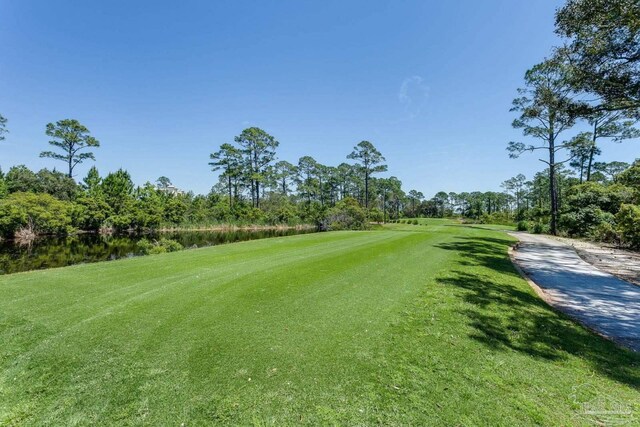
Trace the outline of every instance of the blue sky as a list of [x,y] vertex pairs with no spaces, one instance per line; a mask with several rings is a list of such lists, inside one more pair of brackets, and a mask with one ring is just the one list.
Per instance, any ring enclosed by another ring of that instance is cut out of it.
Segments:
[[[85,124],[100,141],[96,165],[102,174],[120,167],[129,170],[138,185],[166,174],[178,187],[205,194],[217,180],[207,165],[209,154],[249,126],[260,126],[279,140],[278,157],[295,163],[303,154],[329,165],[339,164],[358,142],[365,139],[374,143],[387,159],[390,174],[402,180],[405,190],[416,189],[430,196],[439,191],[499,190],[502,181],[521,172],[529,177],[543,166],[533,154],[510,160],[505,150],[508,141],[522,138],[510,125],[514,116],[508,110],[526,69],[543,58],[558,41],[553,33],[553,14],[562,1],[487,0],[483,1],[187,1],[111,1],[107,2],[0,0],[0,113],[9,119],[10,134],[0,146],[0,166],[23,164],[35,169],[65,165],[37,155],[48,148],[45,123],[73,117]],[[630,161],[640,156],[637,140],[620,144],[604,143],[602,159]],[[92,164],[78,166],[80,179]]]

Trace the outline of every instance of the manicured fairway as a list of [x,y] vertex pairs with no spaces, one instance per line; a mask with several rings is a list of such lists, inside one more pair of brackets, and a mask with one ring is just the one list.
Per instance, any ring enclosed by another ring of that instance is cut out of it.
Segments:
[[640,356],[614,346],[549,309],[516,273],[506,254],[512,239],[500,232],[433,220],[427,225],[394,225],[372,232],[334,232],[262,240],[154,256],[4,276],[0,277],[0,425],[186,425],[228,424],[460,425],[586,425],[613,417],[640,420]]

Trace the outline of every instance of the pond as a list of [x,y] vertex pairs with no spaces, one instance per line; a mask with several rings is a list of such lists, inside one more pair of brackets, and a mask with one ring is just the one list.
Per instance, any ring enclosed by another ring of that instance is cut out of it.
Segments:
[[0,241],[0,274],[6,274],[32,270],[66,266],[75,264],[105,261],[142,255],[141,251],[136,244],[140,239],[145,238],[152,240],[162,237],[175,240],[182,244],[185,249],[210,246],[228,243],[258,239],[312,233],[315,229],[263,229],[259,230],[209,231],[185,231],[138,235],[117,235],[105,236],[91,233],[62,237],[41,237],[26,245],[20,245],[10,240]]

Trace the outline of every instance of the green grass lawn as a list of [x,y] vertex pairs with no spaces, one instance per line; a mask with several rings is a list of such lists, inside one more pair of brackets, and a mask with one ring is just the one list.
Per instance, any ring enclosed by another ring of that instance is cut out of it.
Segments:
[[[548,308],[516,273],[506,254],[512,239],[502,232],[441,221],[429,221],[427,226],[389,225],[382,230],[366,232],[336,232],[276,238],[132,259],[0,276],[0,425],[205,425],[214,423],[276,425],[320,424],[363,425],[588,425],[615,416],[640,419],[640,355],[616,347]],[[587,412],[620,411],[622,415]]]

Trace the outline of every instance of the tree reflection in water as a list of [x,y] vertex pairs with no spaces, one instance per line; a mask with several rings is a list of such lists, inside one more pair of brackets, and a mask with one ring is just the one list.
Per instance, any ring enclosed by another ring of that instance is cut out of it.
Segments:
[[175,240],[182,244],[185,249],[258,239],[309,233],[315,231],[308,229],[269,229],[265,230],[240,230],[215,232],[209,231],[189,231],[139,235],[113,235],[107,236],[96,234],[81,234],[64,237],[40,237],[30,242],[19,242],[7,240],[0,242],[0,274],[5,274],[31,270],[59,267],[82,263],[105,261],[141,255],[141,250],[137,247],[137,243],[141,238],[154,239],[161,237]]

